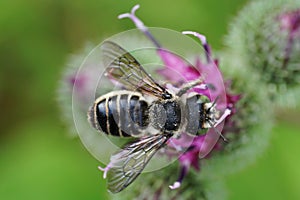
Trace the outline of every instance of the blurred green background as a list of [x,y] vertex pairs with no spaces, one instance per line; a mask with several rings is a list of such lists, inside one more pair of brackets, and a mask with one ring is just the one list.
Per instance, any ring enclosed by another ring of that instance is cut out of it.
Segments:
[[[148,26],[164,27],[179,31],[184,30],[196,30],[206,35],[214,50],[220,50],[222,46],[222,40],[227,31],[228,23],[246,2],[245,0],[194,0],[182,1],[166,0],[162,1],[90,0],[83,1],[59,0],[1,0],[0,5],[0,58],[1,62],[0,85],[1,118],[0,147],[0,199],[10,200],[17,199],[107,199],[107,194],[101,172],[97,170],[98,163],[84,148],[78,139],[72,139],[68,136],[67,129],[61,121],[56,99],[56,91],[61,74],[69,55],[80,51],[87,41],[98,44],[105,38],[121,31],[134,28],[133,24],[128,20],[118,20],[117,15],[130,10],[138,2],[141,6],[138,14]],[[226,180],[229,192],[229,199],[300,199],[300,159],[299,112],[295,111],[280,112],[267,153],[258,157],[257,163],[238,173],[230,176]]]

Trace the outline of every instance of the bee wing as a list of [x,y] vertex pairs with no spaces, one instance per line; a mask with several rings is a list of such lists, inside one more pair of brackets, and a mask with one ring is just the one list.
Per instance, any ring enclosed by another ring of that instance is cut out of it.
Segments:
[[161,86],[149,75],[135,58],[129,53],[117,44],[110,41],[106,41],[102,44],[101,48],[103,55],[103,61],[106,67],[107,76],[112,79],[123,85],[127,90],[137,91],[148,94],[153,95],[159,98],[163,98],[163,94],[167,93],[165,88]]
[[142,171],[153,156],[166,142],[172,135],[160,134],[156,134],[158,135],[154,135],[142,138],[130,144],[126,145],[123,149],[112,156],[109,166],[110,167],[107,175],[108,181],[108,190],[114,193],[120,192],[133,182],[138,176]]

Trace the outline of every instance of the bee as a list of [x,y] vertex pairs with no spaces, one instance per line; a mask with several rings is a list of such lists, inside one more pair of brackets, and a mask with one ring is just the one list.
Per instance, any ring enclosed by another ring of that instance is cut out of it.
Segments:
[[162,148],[171,137],[179,137],[182,132],[193,135],[197,135],[206,130],[215,126],[219,117],[219,112],[216,108],[216,101],[212,102],[206,96],[187,91],[203,82],[203,78],[184,84],[177,93],[173,93],[161,85],[152,78],[132,55],[117,44],[110,41],[105,41],[102,45],[103,59],[106,63],[108,59],[108,65],[106,69],[106,75],[123,86],[124,90],[110,92],[97,98],[88,113],[88,119],[91,125],[96,129],[105,134],[120,137],[132,137],[137,139],[126,145],[119,151],[112,155],[108,175],[108,190],[114,193],[120,192],[133,182],[139,175],[156,152]]

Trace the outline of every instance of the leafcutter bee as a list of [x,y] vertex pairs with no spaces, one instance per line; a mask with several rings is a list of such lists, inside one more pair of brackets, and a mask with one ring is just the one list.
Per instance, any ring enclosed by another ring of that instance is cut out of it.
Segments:
[[211,102],[206,96],[191,92],[187,93],[187,91],[203,82],[203,77],[185,84],[175,93],[170,91],[161,85],[152,78],[132,55],[115,43],[110,41],[105,41],[101,46],[103,53],[103,59],[109,61],[106,71],[106,75],[123,86],[124,90],[114,91],[101,96],[97,98],[88,113],[89,121],[93,127],[105,134],[122,137],[133,137],[137,138],[135,141],[126,145],[118,152],[111,156],[111,161],[109,165],[108,178],[108,190],[114,193],[120,192],[136,179],[156,152],[164,146],[171,137],[179,137],[182,132],[194,135],[199,135],[201,131],[214,127],[219,117],[219,112],[216,108],[216,102]]

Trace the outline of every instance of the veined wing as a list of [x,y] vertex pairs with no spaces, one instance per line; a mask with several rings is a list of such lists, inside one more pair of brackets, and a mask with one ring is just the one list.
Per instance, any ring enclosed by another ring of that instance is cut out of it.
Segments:
[[158,134],[156,135],[148,136],[140,139],[132,143],[125,146],[122,150],[115,154],[111,157],[110,168],[107,175],[108,179],[108,190],[114,193],[120,192],[133,182],[138,176],[142,171],[153,156],[166,142],[172,135],[170,134]]
[[103,55],[103,61],[106,68],[106,72],[108,77],[116,81],[124,86],[127,90],[137,91],[158,97],[159,98],[163,98],[169,94],[166,89],[161,86],[155,81],[153,79],[144,69],[140,64],[132,55],[117,44],[110,41],[106,41],[102,44],[101,48]]

